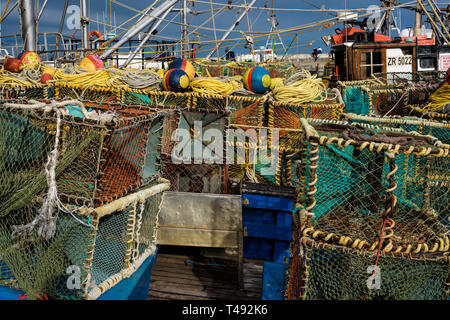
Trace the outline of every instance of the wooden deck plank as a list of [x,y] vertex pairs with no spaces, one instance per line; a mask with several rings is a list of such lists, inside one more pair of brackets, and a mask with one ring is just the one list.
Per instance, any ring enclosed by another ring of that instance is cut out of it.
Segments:
[[[152,273],[152,277],[155,277],[159,279],[164,279],[171,283],[177,282],[184,283],[193,283],[204,286],[221,288],[234,289],[238,289],[237,283],[231,283],[228,281],[222,280],[217,280],[206,277],[192,277],[188,275],[179,274],[175,274],[170,272],[154,270]],[[262,285],[261,279],[249,279],[245,278],[244,281],[244,289],[251,291],[261,291]]]
[[[246,261],[244,264],[244,289],[240,290],[238,286],[237,275],[237,266],[224,264],[213,259],[207,259],[177,254],[158,254],[157,262],[152,271],[151,281],[149,295],[149,299],[156,300],[162,299],[177,300],[256,300],[261,299],[263,262],[259,261]],[[191,260],[194,263],[186,263]]]

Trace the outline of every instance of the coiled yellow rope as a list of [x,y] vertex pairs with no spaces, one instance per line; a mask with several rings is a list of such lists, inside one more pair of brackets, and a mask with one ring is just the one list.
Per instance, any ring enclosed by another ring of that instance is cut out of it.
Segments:
[[94,72],[85,72],[77,73],[79,72],[78,68],[71,73],[66,73],[66,70],[58,69],[54,75],[52,81],[59,82],[63,81],[75,87],[78,86],[90,86],[113,87],[117,88],[126,86],[123,82],[118,79],[123,75],[119,70],[111,72],[107,69],[100,69]]
[[243,83],[233,78],[194,78],[190,84],[193,91],[205,94],[227,95],[239,90],[243,89]]
[[312,102],[321,102],[327,100],[327,90],[325,85],[322,80],[315,75],[313,77],[308,71],[304,70],[302,72],[305,76],[305,78],[288,85],[284,86],[277,86],[273,89],[272,93],[275,100],[284,102],[292,104],[302,104]]
[[441,88],[436,91],[429,99],[430,103],[426,106],[423,109],[424,112],[438,112],[442,110],[445,105],[450,104],[450,84],[444,84]]

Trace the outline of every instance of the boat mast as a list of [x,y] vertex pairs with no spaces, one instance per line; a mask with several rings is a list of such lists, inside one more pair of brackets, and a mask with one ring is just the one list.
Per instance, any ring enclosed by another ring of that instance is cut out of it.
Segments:
[[163,13],[159,20],[154,24],[151,27],[148,31],[144,38],[143,38],[139,44],[135,49],[129,56],[124,64],[125,67],[129,65],[129,64],[135,57],[138,53],[143,51],[145,45],[153,34],[153,33],[159,26],[164,20],[171,11],[172,10],[167,10],[167,11]]
[[188,55],[188,43],[187,45],[188,39],[187,19],[187,0],[182,0],[183,5],[182,8],[182,24],[181,28],[182,40],[182,56],[185,58],[189,58]]
[[416,8],[415,19],[414,36],[420,36],[422,33],[422,13],[420,5],[418,1],[417,0]]
[[84,53],[86,53],[89,48],[89,32],[88,27],[89,23],[89,19],[87,16],[87,7],[86,0],[80,0],[80,10],[81,16],[80,14],[81,34],[81,42]]
[[36,51],[37,46],[36,27],[36,23],[34,7],[34,0],[19,0],[19,11],[21,23],[21,27],[23,46],[23,51]]
[[125,43],[131,39],[135,36],[146,27],[152,23],[168,10],[170,11],[173,7],[179,0],[167,0],[158,7],[154,9],[151,14],[143,17],[141,21],[137,23],[127,31],[119,41],[113,45],[100,56],[100,59],[104,60],[121,47]]

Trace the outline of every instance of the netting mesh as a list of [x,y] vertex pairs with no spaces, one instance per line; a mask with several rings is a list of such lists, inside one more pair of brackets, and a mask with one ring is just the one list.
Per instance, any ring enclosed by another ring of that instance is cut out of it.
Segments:
[[[302,130],[288,129],[269,129],[262,127],[251,128],[244,126],[231,126],[235,129],[233,138],[227,140],[227,156],[232,158],[228,167],[230,179],[234,179],[246,182],[251,182],[268,185],[289,186],[298,186],[304,183],[304,169],[302,163],[291,159],[292,155],[305,153],[304,144],[301,143]],[[248,130],[253,130],[254,135]]]
[[368,105],[368,97],[367,92],[363,91],[360,86],[350,86],[345,88],[343,91],[343,97],[345,104],[345,109],[347,113],[353,113],[363,115],[367,115],[370,111]]
[[[202,111],[191,111],[178,109],[175,118],[171,125],[170,146],[167,151],[169,153],[164,153],[162,175],[167,179],[171,181],[172,190],[180,192],[209,193],[228,193],[228,168],[225,160],[224,139],[229,123],[229,117],[227,112],[218,111],[214,112]],[[165,134],[169,138],[169,133]]]
[[420,84],[441,83],[445,80],[446,71],[422,71],[420,72],[399,72],[381,73],[377,73],[373,74],[373,78],[377,80],[385,83],[396,84]]
[[315,127],[305,124],[307,157],[300,159],[307,162],[305,174],[308,187],[299,196],[298,206],[293,218],[295,224],[289,282],[286,298],[294,299],[446,299],[448,295],[449,262],[448,255],[450,248],[448,213],[449,199],[448,193],[450,181],[447,175],[450,163],[449,148],[432,137],[427,137],[397,129],[384,128],[361,124],[355,125],[339,122],[310,121]]
[[27,86],[16,86],[4,85],[0,87],[0,100],[21,99],[32,99],[36,100],[45,99],[52,99],[55,95],[55,89],[51,87],[39,85],[31,86],[25,87]]
[[157,223],[162,192],[170,187],[167,182],[146,187],[136,193],[94,210],[67,205],[71,214],[59,210],[56,233],[50,240],[44,240],[34,231],[17,236],[12,233],[13,227],[28,223],[33,220],[43,202],[37,198],[29,205],[0,218],[0,284],[25,291],[27,299],[95,299],[122,279],[130,276],[150,254],[154,253],[157,236]]
[[228,76],[244,76],[246,72],[250,69],[255,66],[259,66],[265,68],[270,74],[272,78],[281,78],[286,79],[294,75],[295,69],[293,65],[288,63],[279,62],[268,64],[264,63],[244,62],[233,62],[228,64],[226,69]]
[[268,127],[283,128],[300,129],[300,118],[320,119],[337,120],[344,111],[345,105],[334,100],[330,100],[323,103],[296,105],[280,102],[273,102],[269,103],[267,115]]
[[101,112],[114,112],[118,117],[117,121],[103,123],[73,115],[62,116],[60,125],[57,122],[56,113],[26,109],[19,107],[0,107],[0,185],[0,196],[3,200],[0,207],[1,212],[12,211],[23,203],[28,203],[45,190],[47,182],[43,169],[48,156],[54,147],[57,125],[60,129],[59,148],[60,159],[56,172],[56,182],[61,197],[68,201],[83,204],[100,204],[111,201],[138,186],[147,178],[154,176],[159,170],[160,149],[162,130],[159,130],[164,120],[164,114],[136,108],[125,108],[103,104],[89,109]]

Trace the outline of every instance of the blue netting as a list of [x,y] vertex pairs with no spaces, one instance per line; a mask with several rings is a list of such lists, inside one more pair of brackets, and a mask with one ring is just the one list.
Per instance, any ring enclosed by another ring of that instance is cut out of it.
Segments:
[[368,97],[368,93],[360,87],[347,87],[344,92],[343,99],[346,105],[346,113],[354,113],[360,115],[368,115],[370,111],[369,101]]

